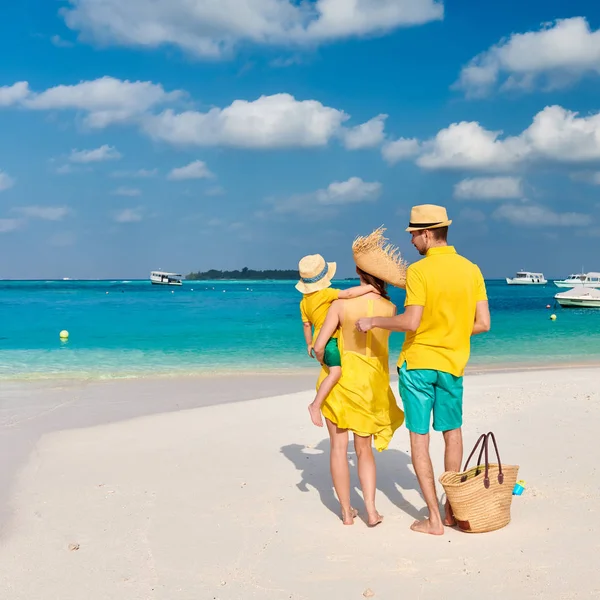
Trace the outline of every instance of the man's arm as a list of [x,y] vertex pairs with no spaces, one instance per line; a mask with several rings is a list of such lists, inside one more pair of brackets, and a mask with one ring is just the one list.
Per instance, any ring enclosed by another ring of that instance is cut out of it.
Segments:
[[359,297],[371,292],[376,292],[375,288],[371,285],[362,285],[349,288],[344,290],[340,290],[338,297],[340,299],[351,299]]
[[303,322],[303,331],[307,348],[308,355],[313,358],[313,349],[312,338],[313,334],[312,329],[312,324],[309,322]]
[[476,304],[476,311],[472,334],[473,335],[484,333],[489,331],[491,327],[491,320],[488,300],[484,301],[478,301]]
[[339,301],[335,301],[329,309],[324,323],[314,344],[314,349],[317,360],[321,363],[323,362],[325,346],[340,324],[340,307],[341,305]]
[[374,328],[378,328],[396,332],[414,332],[419,328],[423,313],[424,307],[419,305],[410,305],[405,308],[404,313],[393,317],[370,317],[359,319],[356,324],[357,331],[366,332]]

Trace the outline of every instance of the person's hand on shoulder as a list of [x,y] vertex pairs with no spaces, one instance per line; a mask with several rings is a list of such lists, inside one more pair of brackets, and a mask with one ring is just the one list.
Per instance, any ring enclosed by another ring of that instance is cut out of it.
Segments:
[[370,317],[360,318],[356,323],[356,329],[360,332],[365,333],[372,329],[373,329],[373,319]]

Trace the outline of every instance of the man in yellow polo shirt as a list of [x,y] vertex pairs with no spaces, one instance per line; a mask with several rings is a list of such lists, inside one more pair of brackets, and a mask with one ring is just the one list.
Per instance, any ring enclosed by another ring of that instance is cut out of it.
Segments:
[[409,267],[407,273],[405,310],[403,314],[388,318],[379,317],[360,319],[357,323],[357,329],[364,332],[375,327],[407,333],[398,364],[400,393],[404,407],[407,427],[410,432],[412,462],[429,511],[429,519],[415,522],[411,528],[418,532],[440,535],[444,533],[444,524],[450,526],[455,524],[451,508],[447,503],[445,518],[441,518],[429,448],[429,431],[432,413],[434,430],[443,432],[445,443],[445,470],[460,471],[463,453],[462,434],[463,374],[470,355],[470,337],[490,329],[490,316],[484,280],[478,267],[460,255],[447,242],[448,227],[451,223],[443,206],[421,205],[412,208],[408,230],[412,235],[412,243],[424,258]]

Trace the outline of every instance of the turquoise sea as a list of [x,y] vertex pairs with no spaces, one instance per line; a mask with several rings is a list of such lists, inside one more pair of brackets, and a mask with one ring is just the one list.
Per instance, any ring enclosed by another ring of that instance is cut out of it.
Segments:
[[[292,282],[186,282],[179,288],[153,286],[147,281],[116,281],[0,281],[0,310],[3,318],[0,336],[0,378],[89,377],[131,377],[149,375],[207,374],[217,372],[285,371],[316,367],[315,363],[306,356],[298,307],[300,297]],[[552,284],[542,287],[509,287],[502,281],[487,281],[492,315],[492,332],[474,339],[471,366],[524,366],[540,364],[600,361],[600,311],[554,307],[554,294],[559,290]],[[393,333],[391,344],[393,360],[401,345],[404,336]],[[391,298],[402,306],[404,293],[393,288]],[[71,334],[67,342],[60,341],[59,332],[65,328]],[[356,282],[336,282],[337,287],[348,287]],[[558,314],[556,322],[549,319],[552,312]]]

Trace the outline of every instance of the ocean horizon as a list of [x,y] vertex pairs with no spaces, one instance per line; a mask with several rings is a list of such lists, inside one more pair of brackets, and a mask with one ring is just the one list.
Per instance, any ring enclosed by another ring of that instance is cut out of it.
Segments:
[[[294,372],[317,367],[316,363],[306,356],[299,311],[300,294],[294,289],[295,281],[184,281],[181,287],[154,286],[147,280],[123,279],[93,280],[46,280],[0,280],[0,307],[6,319],[0,337],[0,379],[95,378],[202,375],[233,373]],[[559,289],[550,282],[545,286],[507,286],[504,280],[487,280],[493,330],[473,339],[470,366],[477,368],[524,368],[547,365],[600,362],[600,312],[588,309],[561,309],[553,299]],[[389,359],[394,362],[402,344],[403,334],[391,334]],[[404,300],[404,291],[390,288],[392,301],[402,307]],[[343,288],[353,285],[354,280],[338,280],[333,285]],[[68,341],[62,341],[59,337],[60,330],[69,331]],[[557,315],[556,322],[549,319],[551,312]]]

